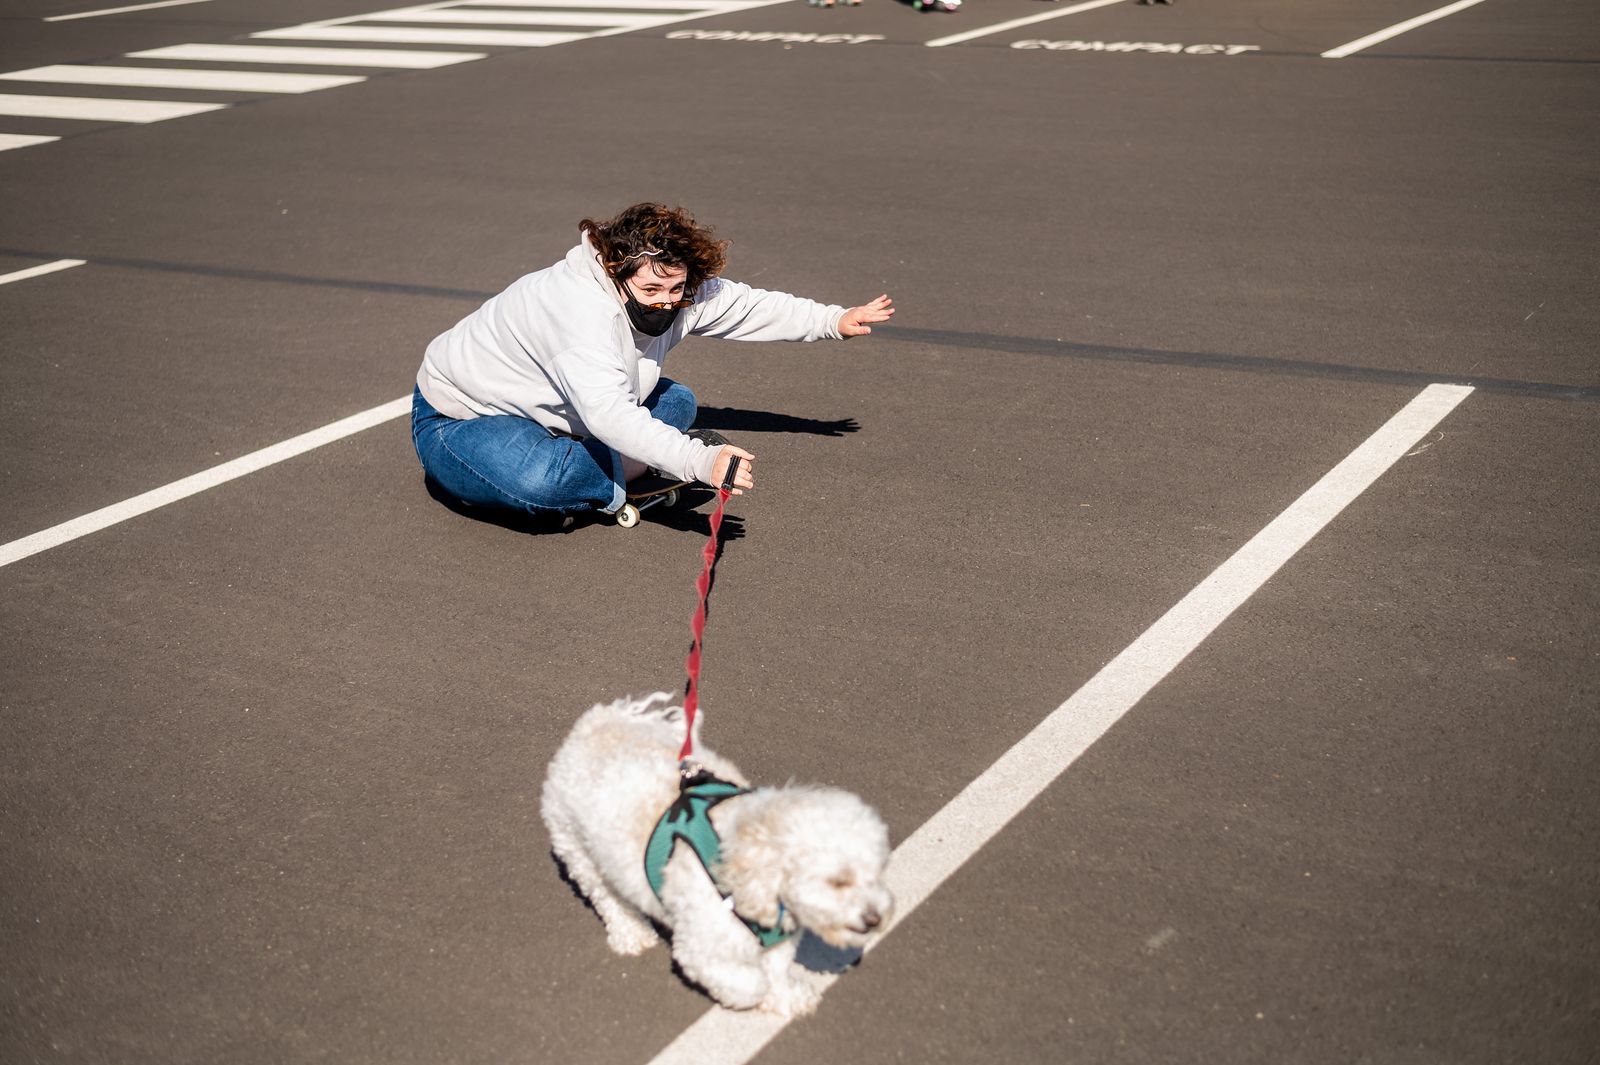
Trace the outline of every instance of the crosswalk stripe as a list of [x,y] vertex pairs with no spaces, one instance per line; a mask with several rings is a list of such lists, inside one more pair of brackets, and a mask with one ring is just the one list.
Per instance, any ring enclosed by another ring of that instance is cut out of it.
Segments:
[[524,25],[578,25],[604,27],[641,26],[658,22],[662,18],[660,14],[605,12],[562,11],[551,9],[535,11],[484,11],[453,8],[442,10],[414,12],[397,11],[364,16],[363,21],[423,23]]
[[402,50],[302,47],[274,45],[184,44],[130,53],[129,58],[168,59],[190,61],[230,62],[395,68],[404,69],[431,69],[485,58],[487,53]]
[[252,38],[345,41],[352,42],[439,44],[474,46],[541,47],[566,43],[588,36],[584,33],[442,28],[434,29],[368,26],[332,25],[328,26],[307,25],[252,33]]
[[0,115],[81,120],[144,123],[156,122],[226,108],[228,104],[208,103],[191,103],[56,96],[0,94]]
[[[249,37],[269,42],[286,41],[474,47],[545,47],[785,3],[789,0],[440,0],[434,2],[250,33]],[[0,81],[253,93],[304,93],[365,81],[364,75],[296,73],[206,68],[61,64],[0,73]],[[488,53],[474,51],[323,47],[319,45],[190,43],[131,52],[125,58],[200,63],[430,69],[486,58]],[[0,115],[110,122],[149,123],[222,109],[229,104],[0,93]],[[0,151],[56,141],[56,136],[0,133]],[[143,6],[172,6],[197,0],[168,0]],[[113,9],[69,17],[116,13]]]
[[55,65],[1,73],[0,80],[73,84],[299,94],[366,81],[364,76],[204,70],[173,68],[103,66],[99,65]]
[[484,0],[496,8],[606,9],[624,11],[654,11],[708,14],[743,10],[758,5],[743,0],[647,0]]
[[36,145],[55,141],[61,138],[50,136],[11,134],[0,133],[0,151]]

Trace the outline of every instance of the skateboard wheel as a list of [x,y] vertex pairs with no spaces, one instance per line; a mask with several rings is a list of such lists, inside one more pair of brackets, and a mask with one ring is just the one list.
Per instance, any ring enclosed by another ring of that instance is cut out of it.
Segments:
[[666,492],[661,504],[670,507],[675,506],[679,498],[679,492],[676,488]]
[[616,514],[616,522],[619,527],[627,529],[635,527],[640,521],[640,510],[634,505],[630,503],[624,505]]

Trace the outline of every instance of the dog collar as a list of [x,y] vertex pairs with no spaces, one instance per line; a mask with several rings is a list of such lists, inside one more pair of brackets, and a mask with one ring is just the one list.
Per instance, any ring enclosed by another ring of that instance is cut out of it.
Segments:
[[[704,867],[723,899],[731,901],[730,893],[725,890],[712,871],[720,859],[721,841],[709,816],[710,809],[730,798],[749,793],[748,789],[717,778],[707,770],[701,769],[691,775],[686,774],[680,786],[680,794],[656,823],[645,849],[644,868],[647,880],[657,899],[661,899],[665,867],[680,841],[686,843]],[[785,909],[780,902],[778,921],[774,926],[764,926],[733,911],[757,939],[763,950],[793,937],[795,931],[783,929]]]

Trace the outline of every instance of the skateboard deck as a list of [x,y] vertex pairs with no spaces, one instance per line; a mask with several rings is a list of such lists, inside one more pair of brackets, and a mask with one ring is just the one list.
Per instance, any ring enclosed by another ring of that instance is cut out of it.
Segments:
[[631,481],[626,488],[626,498],[631,501],[651,498],[697,482],[691,480],[675,479],[652,472]]

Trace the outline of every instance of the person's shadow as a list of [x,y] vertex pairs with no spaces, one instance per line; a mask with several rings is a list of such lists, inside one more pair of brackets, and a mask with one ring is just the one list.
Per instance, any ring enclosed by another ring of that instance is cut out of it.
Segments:
[[[794,433],[833,437],[859,432],[860,426],[854,418],[815,419],[772,412],[723,407],[700,407],[695,423],[697,427],[732,432]],[[538,515],[494,507],[481,507],[463,503],[437,485],[430,476],[424,479],[429,496],[456,514],[520,533],[538,535],[569,533],[591,525],[612,523],[612,518],[592,512],[575,514],[568,525],[560,514]],[[675,506],[655,506],[645,511],[643,520],[663,527],[707,537],[711,531],[709,513],[695,509],[716,498],[715,490],[703,485],[692,485],[681,490],[680,500]],[[745,536],[742,518],[725,515],[718,538],[722,544]]]
[[[710,516],[717,497],[716,491],[703,485],[692,485],[680,490],[680,500],[672,507],[658,506],[643,512],[642,521],[683,532],[690,532],[702,537],[709,536],[711,531]],[[725,512],[719,530],[718,553],[724,543],[745,537],[743,519]],[[736,505],[731,497],[728,505]],[[611,519],[597,518],[603,522]]]
[[[612,524],[615,519],[595,512],[574,514],[571,525],[565,525],[560,515],[535,515],[503,508],[475,506],[462,502],[443,489],[430,477],[424,477],[425,489],[433,499],[454,513],[467,518],[528,535],[567,534],[592,525]],[[674,530],[694,533],[702,537],[711,535],[710,514],[691,509],[715,498],[715,492],[708,487],[696,485],[683,489],[679,503],[672,507],[658,506],[645,511],[645,520]],[[745,535],[742,518],[725,513],[719,532],[719,543],[740,539]]]
[[807,418],[771,412],[722,407],[700,407],[696,419],[696,426],[721,431],[740,432],[798,433],[831,437],[839,437],[859,431],[860,425],[854,418],[832,419]]

